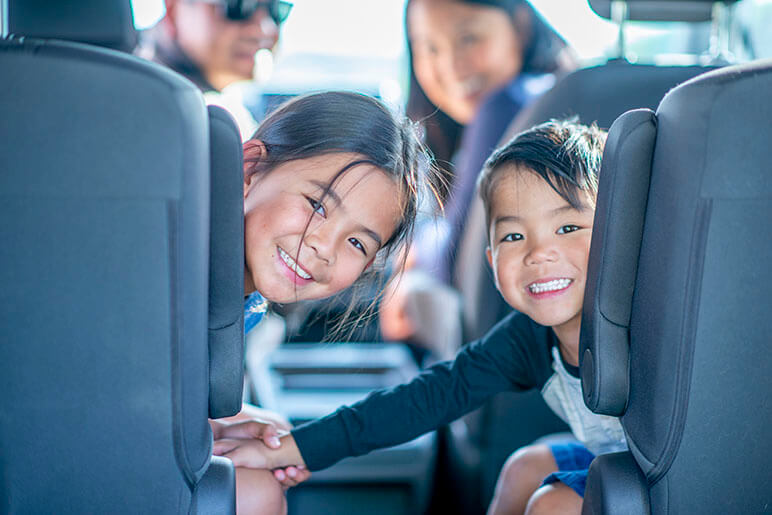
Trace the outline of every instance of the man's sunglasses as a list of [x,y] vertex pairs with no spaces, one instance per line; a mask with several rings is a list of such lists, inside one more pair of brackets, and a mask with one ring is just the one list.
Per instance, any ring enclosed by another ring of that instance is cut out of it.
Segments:
[[253,0],[227,0],[227,17],[232,20],[242,20],[249,19],[259,8],[265,8],[277,26],[282,24],[288,17],[293,6],[292,3],[282,0],[271,0],[267,1]]
[[280,0],[196,0],[205,3],[219,5],[223,7],[227,18],[234,21],[241,21],[249,19],[259,8],[265,8],[277,26],[281,25],[288,17],[293,6],[289,1]]

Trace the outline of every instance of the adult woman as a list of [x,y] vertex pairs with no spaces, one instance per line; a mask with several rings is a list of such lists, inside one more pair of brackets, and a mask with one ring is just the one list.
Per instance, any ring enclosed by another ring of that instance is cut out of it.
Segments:
[[[444,173],[447,188],[440,193],[446,203],[446,218],[437,224],[429,224],[417,235],[408,262],[442,283],[452,284],[450,272],[456,247],[473,194],[475,181],[484,161],[500,141],[507,127],[520,110],[552,85],[556,75],[573,67],[573,57],[566,44],[525,0],[408,0],[405,19],[410,53],[410,90],[407,108],[408,117],[423,122],[425,141]],[[386,340],[415,340],[418,322],[406,309],[407,298],[415,281],[398,281],[380,311],[381,332]],[[432,347],[432,342],[415,341],[421,345]]]

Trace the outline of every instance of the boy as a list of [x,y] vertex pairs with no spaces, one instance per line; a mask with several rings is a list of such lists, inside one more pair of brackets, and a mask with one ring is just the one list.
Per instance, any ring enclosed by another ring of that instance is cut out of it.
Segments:
[[255,439],[237,439],[249,435],[266,438],[273,432],[255,421],[222,429],[214,452],[231,458],[237,465],[256,468],[272,468],[300,465],[316,471],[345,458],[407,441],[460,417],[500,391],[539,388],[549,406],[568,423],[579,442],[526,448],[516,452],[502,473],[490,513],[580,513],[586,470],[594,454],[619,451],[627,448],[618,419],[594,414],[584,406],[578,374],[579,332],[599,170],[605,134],[594,126],[588,127],[569,121],[550,121],[518,135],[488,158],[479,181],[479,191],[486,208],[489,244],[486,251],[498,291],[516,311],[497,324],[485,337],[464,347],[451,362],[442,362],[428,369],[408,384],[373,392],[363,401],[297,428],[281,439],[281,448],[272,449]]

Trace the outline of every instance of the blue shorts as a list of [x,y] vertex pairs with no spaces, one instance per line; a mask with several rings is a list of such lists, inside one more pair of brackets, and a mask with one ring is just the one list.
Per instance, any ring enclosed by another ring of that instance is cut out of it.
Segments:
[[547,485],[557,482],[561,482],[573,489],[580,497],[584,496],[588,471],[590,464],[595,456],[583,445],[577,442],[569,441],[550,444],[549,446],[558,466],[558,472],[552,473],[544,479],[542,485]]

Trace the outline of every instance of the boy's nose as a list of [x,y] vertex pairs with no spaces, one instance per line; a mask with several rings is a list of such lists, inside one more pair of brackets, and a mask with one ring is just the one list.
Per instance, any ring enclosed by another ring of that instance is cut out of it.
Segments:
[[555,262],[559,256],[553,246],[545,245],[537,245],[532,247],[526,256],[526,264],[532,265],[535,264],[540,264],[546,262]]

